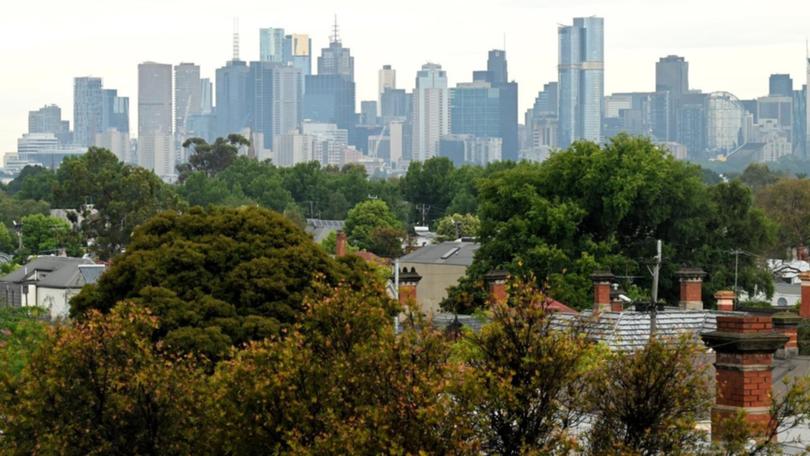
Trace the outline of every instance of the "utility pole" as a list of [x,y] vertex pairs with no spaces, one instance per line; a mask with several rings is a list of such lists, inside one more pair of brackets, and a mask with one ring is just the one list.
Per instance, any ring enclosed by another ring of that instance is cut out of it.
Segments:
[[735,268],[734,283],[735,301],[737,300],[738,292],[738,281],[739,259],[739,255],[745,253],[744,251],[739,249],[731,250],[731,254],[735,255]]
[[417,205],[417,209],[421,212],[421,216],[422,226],[426,226],[426,222],[427,214],[430,208],[430,206],[425,204],[419,204],[421,205]]
[[656,243],[656,255],[652,273],[653,273],[651,300],[650,329],[650,340],[655,336],[656,328],[656,320],[658,296],[658,285],[660,272],[660,268],[662,260],[662,242],[659,238]]

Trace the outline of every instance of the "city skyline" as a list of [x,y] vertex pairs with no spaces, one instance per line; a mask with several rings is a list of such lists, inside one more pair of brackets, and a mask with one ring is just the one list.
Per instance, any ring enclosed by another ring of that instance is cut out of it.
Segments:
[[[3,74],[0,86],[0,153],[12,152],[26,125],[28,112],[52,103],[59,105],[72,126],[72,78],[87,75],[102,78],[105,87],[115,87],[121,96],[137,99],[137,64],[146,61],[169,63],[193,62],[201,66],[201,76],[210,78],[231,56],[232,16],[240,16],[241,58],[247,61],[259,59],[259,28],[282,27],[289,33],[309,34],[314,52],[328,45],[335,12],[338,16],[341,40],[356,60],[357,102],[377,99],[377,71],[388,63],[399,73],[400,86],[411,90],[416,71],[427,61],[439,63],[447,72],[450,87],[469,80],[470,73],[481,66],[489,50],[503,47],[505,29],[511,78],[520,84],[519,113],[526,111],[543,85],[557,79],[557,24],[569,23],[571,17],[597,15],[605,17],[605,93],[655,90],[655,61],[669,54],[681,55],[689,61],[691,86],[707,92],[725,90],[745,99],[767,94],[769,73],[789,73],[800,87],[804,80],[805,35],[810,34],[810,27],[801,23],[802,14],[783,14],[789,10],[801,13],[809,8],[802,2],[791,0],[776,2],[767,12],[751,2],[720,1],[696,11],[697,2],[665,2],[652,6],[629,0],[607,2],[579,1],[554,7],[550,2],[510,1],[470,8],[468,19],[457,24],[447,20],[460,6],[417,1],[394,19],[364,1],[345,2],[338,7],[326,2],[300,2],[294,5],[268,5],[237,0],[229,10],[214,7],[195,17],[194,33],[173,24],[174,18],[183,16],[177,12],[193,3],[182,1],[168,5],[152,1],[141,2],[137,11],[106,12],[96,0],[73,2],[71,10],[59,3],[46,10],[16,4],[0,23],[4,49],[21,74]],[[419,9],[431,6],[437,14],[416,25]],[[97,15],[79,16],[76,7],[99,8]],[[148,19],[152,26],[148,32],[129,24]],[[132,111],[130,123],[137,126],[138,118]],[[75,28],[76,23],[88,24],[87,29]],[[50,25],[33,27],[34,23]]]

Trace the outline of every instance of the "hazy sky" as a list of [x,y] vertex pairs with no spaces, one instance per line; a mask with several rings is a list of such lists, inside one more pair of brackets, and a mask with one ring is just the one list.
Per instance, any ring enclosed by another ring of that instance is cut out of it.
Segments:
[[358,100],[376,99],[377,71],[383,64],[392,64],[397,71],[398,87],[412,89],[416,70],[426,61],[438,62],[447,70],[451,84],[470,81],[472,70],[485,68],[487,50],[506,45],[510,77],[519,83],[520,119],[544,83],[556,79],[557,49],[557,24],[570,24],[572,16],[605,16],[606,64],[606,93],[654,90],[654,62],[666,54],[684,55],[690,63],[690,86],[706,91],[727,90],[744,99],[766,94],[769,73],[791,73],[796,88],[805,83],[804,69],[805,41],[810,32],[810,0],[508,0],[412,0],[395,2],[382,0],[233,0],[212,2],[184,0],[26,0],[5,2],[0,15],[0,60],[4,63],[0,76],[0,153],[16,151],[16,139],[27,130],[27,111],[56,102],[72,122],[72,77],[87,75],[102,77],[106,88],[117,88],[120,94],[130,97],[131,131],[137,131],[137,63],[149,60],[165,63],[194,62],[202,66],[203,77],[214,77],[214,70],[231,57],[232,18],[240,17],[242,60],[258,60],[258,28],[283,27],[289,33],[310,33],[316,56],[327,43],[334,14],[338,15],[343,45],[351,48],[354,57]]

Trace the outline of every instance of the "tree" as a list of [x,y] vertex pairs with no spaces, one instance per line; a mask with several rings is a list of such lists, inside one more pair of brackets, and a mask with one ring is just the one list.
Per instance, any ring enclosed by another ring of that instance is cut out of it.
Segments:
[[404,233],[401,229],[383,226],[374,228],[370,234],[370,238],[369,251],[386,258],[397,258],[401,256],[403,252],[402,241]]
[[16,237],[12,235],[10,231],[5,224],[0,223],[0,252],[10,253],[15,251],[18,247],[18,243]]
[[532,287],[532,281],[519,280],[510,285],[506,302],[492,302],[489,309],[491,320],[479,333],[466,336],[465,377],[456,392],[458,402],[467,406],[467,415],[483,442],[483,451],[488,454],[512,455],[527,454],[568,454],[576,449],[575,437],[572,431],[579,424],[584,413],[583,397],[588,373],[597,359],[598,347],[591,344],[573,321],[570,326],[552,324],[551,314],[545,307],[546,298]]
[[452,240],[464,237],[476,237],[480,229],[480,222],[477,216],[470,214],[460,214],[456,213],[445,217],[439,220],[436,232],[441,240]]
[[85,240],[91,241],[92,249],[102,259],[108,259],[118,254],[128,243],[134,228],[158,212],[164,210],[180,209],[184,206],[173,190],[152,172],[141,168],[123,164],[110,151],[91,147],[88,152],[79,157],[70,157],[64,161],[57,172],[57,185],[55,189],[57,207],[76,209],[83,217],[81,230]]
[[[750,190],[736,182],[709,187],[703,184],[699,167],[676,160],[646,139],[619,135],[603,148],[589,142],[576,142],[568,151],[560,151],[541,164],[521,163],[494,173],[479,181],[480,248],[466,278],[460,284],[460,293],[452,292],[443,307],[465,311],[482,306],[481,294],[471,289],[482,286],[481,276],[499,267],[518,275],[530,271],[547,284],[549,292],[556,299],[578,308],[585,308],[591,304],[589,275],[596,269],[608,269],[641,278],[634,285],[649,289],[650,280],[643,263],[655,253],[655,239],[663,239],[665,263],[661,272],[660,295],[667,300],[676,300],[680,289],[674,272],[683,265],[701,266],[710,274],[703,301],[711,301],[711,292],[734,282],[727,272],[734,269],[734,258],[728,253],[735,248],[762,254],[772,241],[772,228],[760,211],[753,207]],[[745,291],[770,290],[773,285],[751,257],[741,263],[738,282]],[[473,298],[480,301],[457,302],[457,298]]]
[[17,380],[5,383],[0,404],[0,425],[3,431],[0,447],[10,454],[187,454],[202,452],[207,433],[201,431],[206,393],[202,372],[184,360],[171,361],[159,356],[150,336],[156,327],[156,320],[141,309],[123,303],[106,316],[94,311],[72,327],[55,327],[50,330],[44,344],[35,352]]
[[[415,205],[427,207],[427,218],[424,222],[429,223],[443,215],[454,197],[453,188],[453,174],[455,169],[452,162],[448,158],[442,157],[434,157],[423,162],[411,161],[407,173],[400,182],[403,194],[406,200]],[[421,211],[417,209],[418,216],[417,220],[421,220]]]
[[71,232],[71,225],[66,221],[57,217],[38,214],[34,214],[23,217],[22,222],[22,241],[24,249],[34,254],[53,254],[60,248],[64,248],[68,243]]
[[15,222],[19,223],[24,216],[34,214],[41,214],[45,215],[49,214],[50,204],[45,201],[22,200],[8,196],[4,193],[0,193],[0,222],[9,229],[13,228]]
[[755,191],[757,191],[768,187],[776,183],[783,178],[786,177],[785,173],[771,171],[768,166],[769,165],[758,163],[750,163],[739,177],[740,181]]
[[307,453],[312,454],[477,454],[474,434],[457,410],[459,404],[444,392],[454,373],[450,347],[440,334],[423,325],[421,330],[407,325],[399,336],[390,323],[391,308],[397,305],[375,289],[357,290],[342,287],[331,292],[328,299],[308,302],[306,318],[283,339],[274,338],[252,344],[229,360],[218,365],[214,378],[216,390],[212,403],[219,407],[213,416],[222,417],[215,425],[219,454]]
[[[313,243],[308,235],[278,213],[255,207],[194,209],[182,213],[161,213],[137,228],[129,246],[95,285],[85,287],[71,302],[71,316],[81,319],[94,309],[107,312],[120,300],[130,300],[151,310],[160,320],[154,337],[165,341],[167,347],[185,352],[200,353],[216,359],[226,354],[229,347],[273,336],[297,321],[303,310],[304,298],[320,294],[315,284],[319,279],[331,285],[355,271],[344,263],[334,261]],[[359,286],[372,276],[357,270],[354,282]]]
[[191,138],[186,140],[183,144],[183,148],[189,150],[189,156],[188,163],[178,166],[179,178],[181,182],[191,173],[197,171],[202,172],[208,176],[214,176],[225,169],[233,163],[238,154],[240,146],[247,146],[251,143],[243,136],[236,134],[231,134],[226,138],[217,138],[213,144],[209,144],[204,140],[200,138]]
[[381,200],[367,200],[358,204],[349,211],[345,223],[345,229],[350,242],[360,249],[365,249],[381,255],[393,252],[391,239],[397,236],[396,231],[398,231],[400,240],[404,235],[401,231],[399,222],[390,210],[385,202]]
[[23,168],[18,176],[8,184],[7,193],[21,199],[29,199],[37,201],[53,201],[53,189],[56,183],[55,174],[50,170],[41,166],[29,166]]
[[780,248],[797,248],[807,245],[810,240],[810,179],[783,179],[766,187],[760,189],[756,195],[757,206],[772,220],[779,225]]
[[591,454],[634,454],[643,455],[666,454],[698,454],[707,435],[696,430],[698,420],[707,414],[712,402],[707,372],[708,363],[703,345],[682,336],[679,340],[663,339],[652,339],[642,350],[612,353],[594,375],[588,400],[593,420],[587,438]]
[[25,307],[17,308],[9,307],[7,302],[0,306],[0,385],[8,385],[17,380],[23,369],[28,363],[30,358],[44,340],[46,336],[46,323],[42,320],[43,310],[36,307]]

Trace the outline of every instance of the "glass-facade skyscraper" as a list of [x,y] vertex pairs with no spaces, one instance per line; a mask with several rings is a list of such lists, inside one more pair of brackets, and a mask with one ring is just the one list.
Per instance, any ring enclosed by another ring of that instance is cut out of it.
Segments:
[[185,139],[188,131],[188,120],[189,116],[201,113],[201,95],[202,86],[200,76],[200,67],[192,63],[182,63],[174,67],[175,79],[175,130],[180,138]]
[[102,124],[100,133],[112,129],[122,133],[129,133],[129,97],[119,97],[116,89],[104,89],[102,92]]
[[74,134],[73,139],[75,144],[81,146],[89,146],[93,144],[95,138],[95,134],[102,131],[102,106],[103,102],[102,89],[102,82],[101,78],[91,77],[78,77],[74,79]]
[[689,91],[688,71],[688,63],[683,57],[672,55],[660,58],[656,65],[656,92],[668,91],[676,95],[680,95]]
[[559,127],[558,138],[560,147],[565,148],[578,139],[600,142],[602,138],[602,123],[604,88],[604,19],[599,17],[574,18],[573,26],[561,26],[558,31],[559,39]]
[[303,103],[303,118],[309,120],[321,123],[335,123],[339,129],[351,130],[354,126],[356,120],[355,109],[355,83],[341,75],[333,74],[308,75],[305,79],[305,93]]
[[300,72],[296,67],[278,65],[267,62],[250,62],[250,92],[252,96],[252,131],[263,134],[263,147],[269,149],[273,147],[273,136],[285,134],[299,127],[302,119],[301,107],[302,97]]
[[283,52],[285,33],[283,28],[262,28],[260,31],[260,60],[264,62],[281,63],[283,62]]
[[354,81],[354,59],[351,55],[349,48],[344,48],[339,38],[335,35],[331,40],[328,48],[322,48],[321,55],[317,61],[318,75],[339,75],[350,81]]
[[216,105],[216,136],[224,137],[232,133],[237,133],[251,125],[252,119],[252,99],[250,95],[250,71],[246,63],[241,60],[231,60],[223,67],[216,70],[216,87],[215,91]]

